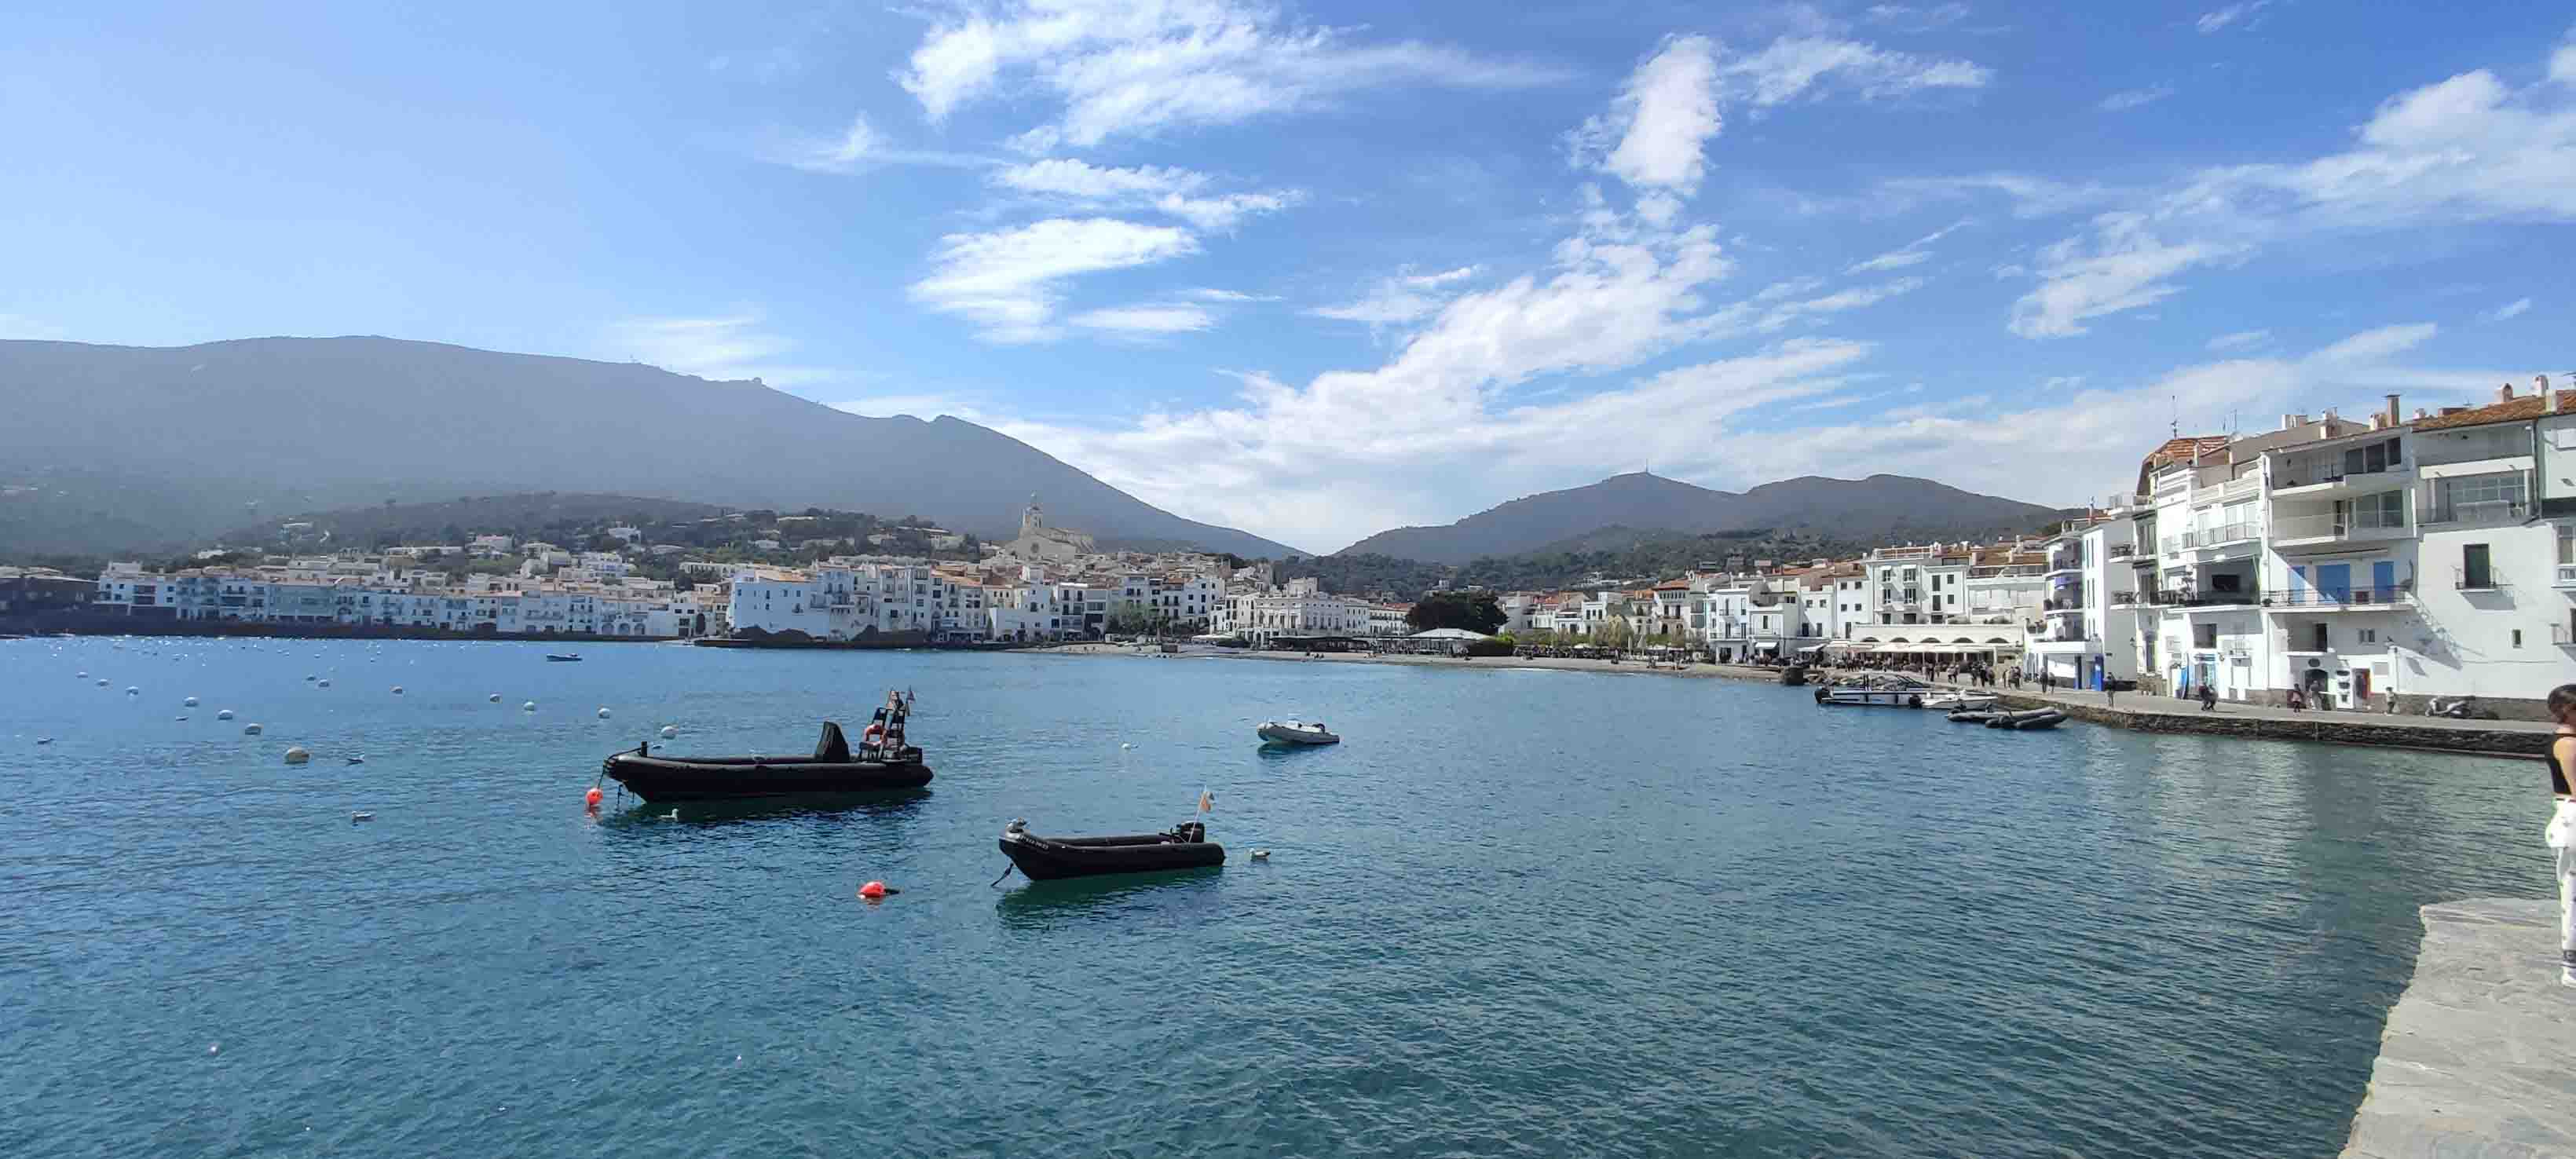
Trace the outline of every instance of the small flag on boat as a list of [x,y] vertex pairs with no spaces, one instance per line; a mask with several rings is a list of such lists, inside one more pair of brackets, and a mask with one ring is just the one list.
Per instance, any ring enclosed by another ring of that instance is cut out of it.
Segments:
[[1214,798],[1212,793],[1203,788],[1202,794],[1199,799],[1197,811],[1203,814],[1212,813]]

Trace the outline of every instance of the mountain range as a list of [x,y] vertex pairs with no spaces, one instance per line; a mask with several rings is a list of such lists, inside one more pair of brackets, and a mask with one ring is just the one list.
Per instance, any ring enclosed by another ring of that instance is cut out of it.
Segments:
[[0,341],[0,397],[9,400],[0,453],[0,551],[94,551],[188,542],[292,513],[534,491],[600,492],[762,508],[838,507],[896,518],[914,514],[991,539],[1011,539],[1033,493],[1053,524],[1090,533],[1106,547],[1182,547],[1278,558],[1294,549],[1239,530],[1192,521],[1157,508],[1009,436],[957,418],[859,417],[749,381],[712,381],[636,364],[499,352],[377,337],[245,339],[163,349],[20,340]]
[[1605,531],[1704,534],[1762,529],[1813,532],[1835,539],[1870,542],[1970,538],[2035,530],[2065,514],[2049,507],[1968,492],[1926,479],[1884,474],[1853,480],[1808,476],[1759,485],[1741,493],[1714,490],[1636,471],[1584,486],[1522,497],[1441,527],[1401,527],[1372,535],[1335,554],[1374,554],[1459,566],[1484,557],[1506,557],[1566,544]]

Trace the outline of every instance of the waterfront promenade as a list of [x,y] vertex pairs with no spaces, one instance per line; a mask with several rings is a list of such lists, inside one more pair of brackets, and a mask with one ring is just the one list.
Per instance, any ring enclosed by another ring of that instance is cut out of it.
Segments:
[[2198,701],[2125,691],[2109,702],[2101,691],[2037,691],[2026,687],[2018,690],[1997,690],[2013,707],[2057,706],[2079,719],[2142,731],[2230,735],[2516,756],[2537,756],[2545,751],[2553,727],[2546,722],[2465,720],[2343,711],[2307,711],[2222,701],[2212,710],[2203,712]]
[[2558,985],[2554,901],[2488,898],[2422,906],[2423,938],[2411,982],[2388,1017],[2364,1102],[2356,1115],[2342,1159],[2528,1159],[2576,1155],[2576,990]]

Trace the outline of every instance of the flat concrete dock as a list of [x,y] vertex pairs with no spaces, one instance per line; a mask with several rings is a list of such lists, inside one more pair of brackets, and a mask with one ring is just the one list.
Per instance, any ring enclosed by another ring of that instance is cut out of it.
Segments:
[[2197,701],[2133,692],[2119,693],[2109,705],[2100,691],[2042,692],[2027,687],[2009,691],[1995,689],[2009,707],[2057,706],[2078,719],[2144,731],[2300,740],[2511,756],[2538,756],[2545,751],[2555,727],[2547,722],[2462,720],[2340,711],[2304,711],[2224,701],[2213,711],[2202,712]]
[[2422,906],[2425,934],[2413,978],[2387,1020],[2380,1054],[2342,1157],[2346,1159],[2557,1159],[2576,1155],[2576,990],[2558,983],[2556,902],[2490,898]]

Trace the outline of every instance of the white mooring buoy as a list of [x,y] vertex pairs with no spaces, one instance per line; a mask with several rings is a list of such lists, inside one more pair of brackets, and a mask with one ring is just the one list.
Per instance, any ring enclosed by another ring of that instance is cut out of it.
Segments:
[[183,707],[193,708],[199,706],[199,698],[194,696],[188,696],[183,699]]
[[675,738],[678,734],[678,729],[674,726],[666,725],[660,729],[660,736],[666,740]]
[[537,703],[532,700],[523,703],[522,708],[523,712],[534,712],[537,708]]
[[243,730],[244,735],[260,735],[263,730],[263,726],[257,723],[252,723],[245,726]]
[[228,721],[234,719],[235,715],[234,711],[229,709],[218,711],[217,716],[217,720]]
[[284,755],[285,764],[300,765],[309,762],[311,753],[303,747],[298,746],[289,748]]
[[611,718],[612,714],[610,709],[604,706],[597,709],[596,716],[600,719],[607,719]]

